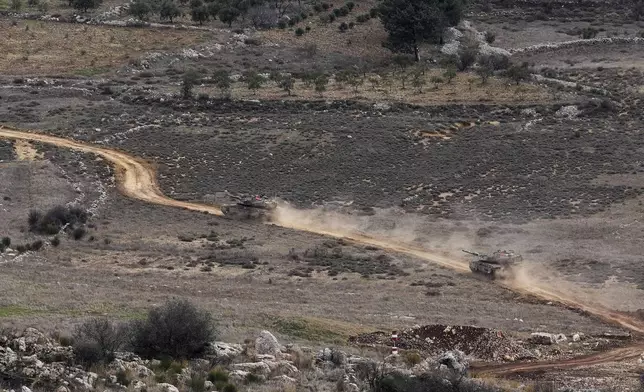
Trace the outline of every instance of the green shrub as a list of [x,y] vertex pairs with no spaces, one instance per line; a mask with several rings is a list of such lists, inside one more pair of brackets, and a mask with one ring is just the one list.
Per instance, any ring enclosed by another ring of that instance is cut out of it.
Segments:
[[299,27],[295,30],[295,32],[296,36],[300,36],[304,35],[305,31],[303,28]]
[[492,44],[495,40],[496,38],[496,34],[490,31],[487,31],[485,34],[485,40],[488,44]]
[[350,2],[347,2],[345,6],[346,6],[349,11],[353,10],[355,6],[355,3],[352,1],[348,1]]
[[127,370],[123,369],[119,369],[116,373],[116,377],[117,383],[127,387],[131,384],[132,380],[132,376]]
[[405,363],[410,367],[412,367],[422,362],[422,358],[420,354],[416,351],[406,351],[404,354],[403,358]]
[[342,22],[339,26],[340,33],[341,32],[346,32],[348,29],[349,28],[347,23],[346,22]]
[[76,227],[72,232],[72,236],[74,240],[78,240],[82,239],[85,235],[86,233],[86,229],[83,227]]
[[151,309],[148,313],[146,320],[138,320],[131,323],[132,333],[132,347],[134,352],[143,357],[150,358],[166,356],[178,359],[190,359],[202,354],[214,336],[214,330],[211,315],[207,312],[200,309],[187,300],[170,300],[158,308]]
[[208,373],[208,381],[212,382],[213,384],[218,383],[226,383],[230,380],[229,379],[228,373],[224,370],[218,367],[213,369]]
[[58,247],[60,244],[60,239],[56,236],[52,238],[50,242],[53,247]]
[[194,373],[193,372],[189,381],[189,388],[190,392],[203,392],[207,389],[205,385],[206,379],[202,373],[198,373]]
[[74,342],[73,347],[74,356],[76,363],[80,364],[88,368],[99,363],[104,362],[110,362],[113,357],[107,358],[104,357],[102,352],[96,343],[92,343],[87,341],[80,341],[78,342]]
[[245,382],[249,384],[254,383],[258,383],[262,381],[261,377],[260,377],[257,375],[249,372],[245,378]]
[[599,32],[600,31],[592,27],[588,27],[581,30],[581,37],[584,39],[590,39],[595,38],[598,34]]
[[38,211],[33,210],[29,212],[28,220],[30,231],[41,234],[47,234],[51,235],[56,234],[64,227],[74,227],[77,225],[85,224],[88,218],[88,214],[83,208],[75,207],[55,206],[49,210],[44,214]]
[[41,240],[37,240],[32,243],[31,242],[30,249],[33,251],[38,251],[42,248],[43,244],[43,241]]
[[283,29],[285,29],[287,27],[287,23],[284,19],[278,21],[278,28]]
[[10,237],[3,237],[1,241],[0,242],[5,248],[7,248],[11,245],[11,241]]
[[222,392],[237,392],[237,387],[234,385],[229,383],[229,384],[224,385]]
[[361,14],[356,17],[356,22],[361,23],[367,22],[370,18],[371,18],[369,14]]
[[90,366],[100,362],[110,362],[114,356],[114,352],[118,350],[124,345],[126,338],[126,332],[124,328],[104,318],[94,318],[86,321],[76,327],[73,334],[73,349],[78,362],[87,366]]
[[186,71],[183,75],[181,85],[181,91],[183,99],[192,99],[192,91],[195,85],[199,83],[200,79],[199,75],[196,71],[191,69]]

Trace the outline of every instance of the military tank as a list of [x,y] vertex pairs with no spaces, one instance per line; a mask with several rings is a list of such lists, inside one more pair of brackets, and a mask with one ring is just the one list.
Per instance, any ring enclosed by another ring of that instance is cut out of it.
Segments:
[[270,219],[271,213],[278,207],[276,202],[264,196],[257,195],[252,197],[235,197],[238,201],[233,204],[226,204],[220,207],[224,216],[232,219],[249,220],[255,220]]
[[510,250],[498,250],[490,255],[483,254],[466,250],[462,251],[477,257],[469,262],[469,268],[473,273],[483,275],[491,279],[495,279],[499,278],[504,279],[508,278],[512,276],[512,266],[521,261],[522,261],[522,256]]

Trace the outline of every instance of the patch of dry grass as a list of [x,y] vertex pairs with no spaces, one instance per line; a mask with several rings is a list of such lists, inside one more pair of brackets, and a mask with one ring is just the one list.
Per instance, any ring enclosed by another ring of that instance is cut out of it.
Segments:
[[154,29],[122,28],[28,21],[21,21],[15,27],[8,20],[0,22],[0,52],[4,54],[0,58],[0,73],[18,75],[68,74],[91,75],[105,72],[110,68],[122,65],[148,51],[161,50],[170,50],[205,41],[210,36],[209,32],[166,29]]
[[[248,89],[244,83],[234,83],[231,96],[236,99],[257,99],[304,100],[317,99],[379,101],[403,102],[421,105],[432,105],[456,103],[490,102],[502,104],[517,103],[534,103],[551,102],[552,96],[546,87],[532,84],[522,84],[517,86],[503,78],[490,78],[486,84],[482,84],[479,78],[471,73],[461,73],[450,83],[432,83],[431,78],[442,75],[442,70],[427,71],[424,77],[425,83],[421,91],[411,86],[411,77],[407,79],[405,89],[403,89],[399,78],[388,76],[392,86],[386,86],[383,80],[378,86],[374,86],[367,80],[371,77],[368,75],[363,85],[358,88],[356,92],[352,86],[343,86],[331,80],[323,94],[314,91],[314,86],[307,86],[300,81],[296,81],[290,97],[273,82],[268,82],[260,89],[255,92]],[[219,93],[215,88],[204,87],[195,90],[196,93],[206,93],[217,97]]]
[[[355,17],[360,14],[369,12],[367,5],[362,5],[354,10],[351,14],[326,25],[319,22],[320,14],[316,14],[292,28],[282,30],[276,29],[260,32],[259,35],[264,42],[270,42],[289,47],[304,47],[312,44],[316,45],[319,53],[339,53],[363,58],[382,59],[390,55],[389,51],[382,47],[382,43],[386,38],[386,34],[378,18],[372,19],[364,23],[356,23],[354,28],[341,33],[337,27],[343,22],[355,22]],[[310,26],[310,31],[299,37],[295,35],[294,30],[299,27],[304,28]]]

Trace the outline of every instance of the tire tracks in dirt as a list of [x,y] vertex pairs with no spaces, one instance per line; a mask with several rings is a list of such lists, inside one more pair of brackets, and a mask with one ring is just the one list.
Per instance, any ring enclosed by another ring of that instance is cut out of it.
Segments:
[[[222,216],[222,211],[218,206],[174,200],[164,195],[157,182],[155,168],[145,161],[120,151],[73,140],[30,131],[21,130],[0,126],[0,137],[22,141],[40,142],[100,156],[113,164],[115,168],[118,188],[121,193],[131,198],[154,204],[182,208]],[[532,362],[519,362],[515,363],[482,365],[474,369],[475,372],[491,375],[503,376],[515,373],[548,371],[620,361],[635,358],[644,351],[644,343],[637,341],[631,345],[591,355],[558,361]],[[461,272],[469,272],[467,264],[446,256],[434,253],[422,248],[394,242],[385,238],[377,238],[362,234],[335,230],[292,221],[282,222],[278,219],[274,224],[298,230],[329,236],[344,238],[357,243],[379,247],[386,250],[410,255]],[[523,287],[512,284],[501,283],[501,285],[516,292],[533,295],[546,300],[554,301],[577,308],[601,318],[610,323],[617,324],[639,336],[644,335],[644,322],[621,313],[586,303],[562,293],[547,289],[533,286]]]

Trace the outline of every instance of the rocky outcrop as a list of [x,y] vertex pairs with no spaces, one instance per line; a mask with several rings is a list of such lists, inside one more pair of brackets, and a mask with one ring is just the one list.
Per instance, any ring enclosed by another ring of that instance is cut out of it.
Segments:
[[257,354],[264,354],[277,356],[281,351],[281,346],[275,336],[268,331],[263,330],[258,337],[255,342],[255,349]]
[[565,334],[555,334],[539,332],[535,332],[537,333],[532,333],[528,341],[530,343],[540,345],[550,345],[562,343],[568,340]]
[[464,353],[459,350],[452,350],[454,351],[449,351],[441,355],[437,360],[440,365],[445,367],[448,369],[453,371],[458,374],[466,374],[469,364]]
[[[368,387],[368,381],[379,372],[395,373],[409,378],[442,369],[447,373],[466,374],[468,362],[464,353],[458,350],[447,351],[435,360],[427,358],[411,370],[400,355],[392,355],[383,363],[348,354],[336,348],[324,348],[316,354],[309,348],[302,348],[295,345],[282,346],[270,332],[264,331],[245,348],[240,345],[216,342],[210,344],[205,358],[195,359],[177,369],[178,362],[169,367],[158,360],[145,360],[129,352],[117,352],[112,362],[102,365],[100,374],[87,371],[76,364],[72,348],[61,346],[35,329],[28,329],[21,333],[8,336],[0,336],[0,374],[12,376],[12,384],[23,384],[12,391],[29,392],[32,385],[44,390],[59,392],[87,392],[94,391],[111,392],[122,391],[177,392],[191,389],[197,375],[205,391],[221,390],[217,382],[206,381],[205,376],[217,362],[216,372],[223,372],[231,383],[239,385],[251,382],[260,382],[275,386],[277,390],[298,389],[308,380],[309,374],[302,375],[300,369],[304,369],[324,379],[331,374],[333,381],[331,387],[343,392],[357,392]],[[451,327],[448,334],[456,334]]]
[[553,334],[540,332],[535,332],[537,333],[532,333],[528,341],[533,344],[544,345],[551,345],[556,343],[555,338]]
[[[71,347],[62,346],[34,328],[28,328],[22,332],[0,337],[0,373],[11,376],[13,380],[29,385],[34,384],[42,389],[58,392],[81,391],[93,391],[100,378],[98,374],[84,370],[82,367],[74,364],[74,354]],[[154,376],[154,372],[147,367],[142,359],[130,353],[116,353],[116,359],[106,367],[116,382],[115,373],[122,372],[129,374],[136,378],[147,379]],[[108,383],[112,382],[111,378],[105,378],[103,382]],[[144,389],[144,385],[138,389]]]

